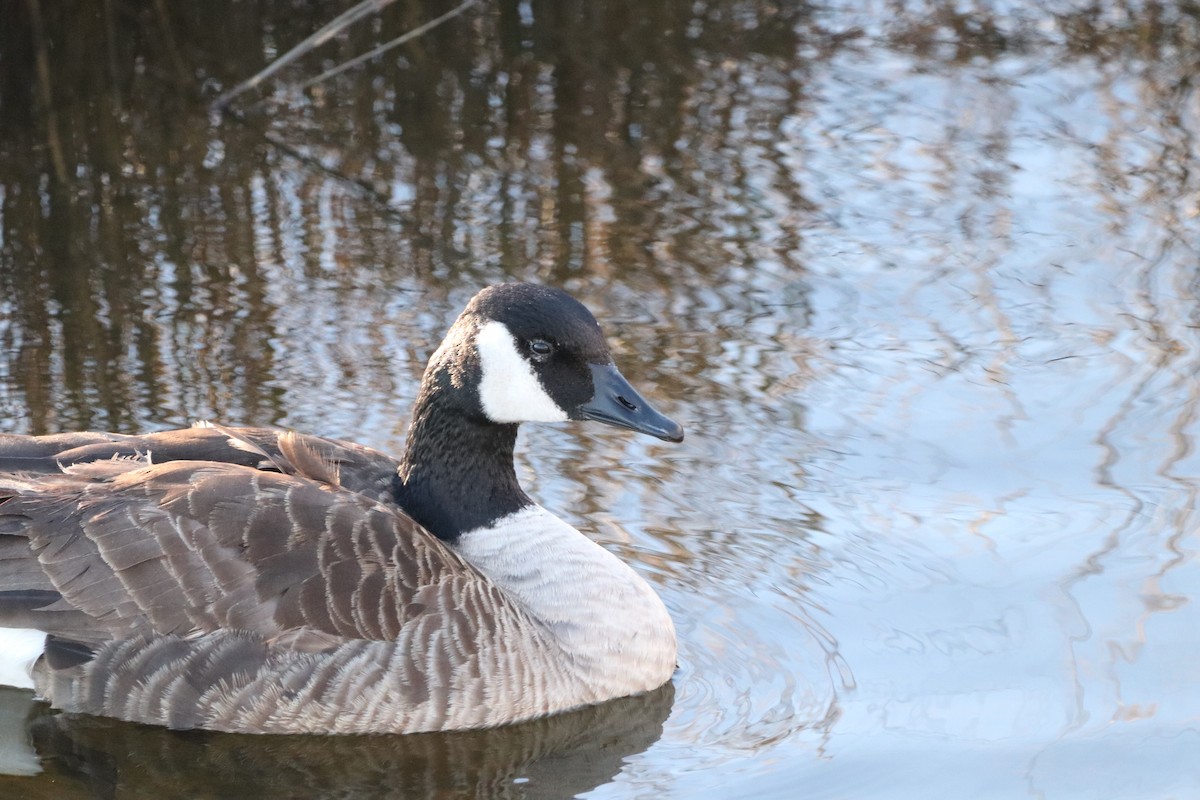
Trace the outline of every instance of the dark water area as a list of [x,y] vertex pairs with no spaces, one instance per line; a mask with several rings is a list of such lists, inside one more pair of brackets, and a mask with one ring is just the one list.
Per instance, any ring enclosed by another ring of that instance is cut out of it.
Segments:
[[484,284],[521,279],[566,287],[598,315],[624,374],[689,431],[679,447],[576,424],[525,427],[519,445],[519,476],[532,497],[630,562],[663,596],[680,632],[680,672],[664,691],[520,727],[442,736],[316,739],[187,734],[52,713],[17,692],[0,692],[0,770],[2,798],[275,797],[918,797],[1159,798],[1200,794],[1200,456],[1200,92],[1200,8],[1190,2],[1047,3],[485,2],[380,58],[304,89],[319,74],[458,5],[400,0],[234,101],[235,116],[213,114],[211,103],[350,6],[350,2],[13,2],[0,9],[0,432],[151,431],[205,420],[296,428],[399,452],[423,363],[468,298]]

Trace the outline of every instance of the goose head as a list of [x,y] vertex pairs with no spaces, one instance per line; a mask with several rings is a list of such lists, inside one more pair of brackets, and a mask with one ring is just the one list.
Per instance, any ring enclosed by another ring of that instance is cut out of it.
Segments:
[[561,290],[539,285],[514,283],[487,287],[472,299],[431,359],[425,382],[457,393],[472,415],[497,425],[574,420],[593,420],[654,436],[665,441],[680,442],[685,434],[681,425],[658,411],[631,386],[615,365],[599,324],[585,306]]
[[416,402],[405,450],[397,471],[396,500],[404,511],[437,537],[452,543],[465,533],[486,528],[533,503],[519,485],[512,460],[519,423],[595,420],[674,442],[683,441],[683,428],[650,405],[617,370],[596,319],[582,304],[560,290],[531,284],[503,284],[482,290],[469,303],[429,361]]

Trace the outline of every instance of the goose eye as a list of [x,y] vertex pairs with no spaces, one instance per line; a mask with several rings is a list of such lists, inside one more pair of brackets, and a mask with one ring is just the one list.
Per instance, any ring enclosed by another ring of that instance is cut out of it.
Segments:
[[529,342],[528,345],[530,351],[535,360],[543,361],[551,355],[554,349],[553,345],[548,341],[540,339],[534,339]]

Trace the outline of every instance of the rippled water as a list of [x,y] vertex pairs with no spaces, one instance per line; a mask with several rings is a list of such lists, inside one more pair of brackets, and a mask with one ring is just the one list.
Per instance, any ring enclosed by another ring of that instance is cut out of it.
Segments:
[[689,428],[681,447],[575,425],[525,429],[518,458],[531,495],[632,562],[662,593],[680,630],[681,670],[663,692],[526,726],[474,734],[339,740],[194,735],[56,715],[5,692],[0,714],[37,749],[39,776],[0,778],[3,797],[317,796],[648,797],[1184,797],[1200,792],[1200,539],[1197,535],[1200,177],[1200,17],[1186,4],[774,4],[758,2],[502,2],[484,5],[376,62],[303,94],[288,88],[455,5],[403,1],[240,101],[244,122],[210,117],[207,103],[344,9],[331,3],[112,3],[14,5],[0,42],[0,431],[151,430],[204,419],[295,427],[398,451],[425,356],[478,286],[512,278],[562,284],[598,312],[625,374]]

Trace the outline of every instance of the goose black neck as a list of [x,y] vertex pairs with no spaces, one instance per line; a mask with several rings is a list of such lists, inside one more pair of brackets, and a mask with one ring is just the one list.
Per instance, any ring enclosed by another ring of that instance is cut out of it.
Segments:
[[488,525],[532,503],[519,486],[512,461],[518,426],[514,424],[497,424],[427,396],[419,401],[397,476],[395,494],[397,502],[408,515],[440,539],[451,543],[465,532]]

